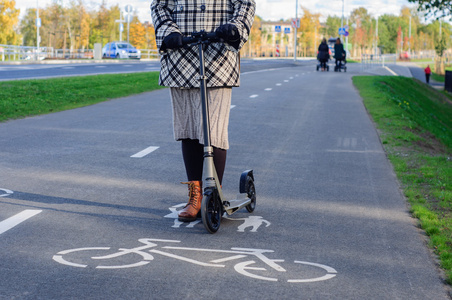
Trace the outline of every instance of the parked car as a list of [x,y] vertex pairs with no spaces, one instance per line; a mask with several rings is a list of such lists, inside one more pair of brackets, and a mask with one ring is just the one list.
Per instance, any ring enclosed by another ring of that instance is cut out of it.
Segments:
[[129,59],[127,58],[139,59],[141,58],[141,54],[140,50],[138,50],[133,46],[130,44],[126,42],[110,42],[105,45],[102,50],[102,54],[103,58],[114,58]]

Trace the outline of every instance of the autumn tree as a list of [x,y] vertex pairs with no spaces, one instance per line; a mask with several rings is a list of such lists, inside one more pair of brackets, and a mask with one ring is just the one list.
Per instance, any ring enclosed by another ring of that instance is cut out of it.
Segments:
[[262,37],[262,31],[261,33],[262,27],[262,20],[257,14],[254,18],[253,27],[252,25],[248,40],[247,42],[243,47],[241,51],[243,53],[246,55],[250,56],[254,56],[256,54],[260,54],[261,50],[262,42],[261,35]]
[[150,49],[157,50],[157,44],[155,40],[155,30],[154,26],[153,26],[147,22],[146,21],[144,28],[145,26],[145,31],[146,45],[145,49]]
[[20,10],[15,8],[15,4],[16,4],[14,0],[0,0],[0,44],[17,44],[18,36],[14,29],[20,19],[18,19]]
[[69,35],[70,45],[70,49],[84,49],[88,47],[89,41],[89,15],[82,1],[83,0],[78,0],[76,1],[72,1],[67,11],[67,26]]
[[366,49],[372,45],[374,34],[374,29],[373,20],[367,10],[363,7],[359,7],[351,12],[350,21],[352,25],[353,30],[353,34],[351,34],[351,41],[354,45],[353,48],[355,51],[354,55],[357,56],[356,49],[360,48],[360,54],[364,53]]
[[301,8],[303,12],[303,16],[300,21],[300,25],[299,32],[301,32],[301,37],[298,37],[298,42],[301,46],[306,56],[312,56],[316,55],[317,49],[319,43],[320,36],[319,32],[320,28],[320,14],[313,14],[307,9],[302,6]]
[[139,20],[137,16],[135,16],[130,24],[129,42],[134,46],[137,48],[141,49],[145,49],[146,47],[146,31],[144,26]]

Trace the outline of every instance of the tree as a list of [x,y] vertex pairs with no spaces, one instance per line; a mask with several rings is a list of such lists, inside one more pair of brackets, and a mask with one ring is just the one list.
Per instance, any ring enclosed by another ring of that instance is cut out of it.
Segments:
[[34,8],[27,8],[26,12],[20,23],[20,31],[22,35],[23,39],[23,45],[26,46],[36,46],[36,40],[37,36],[36,31],[36,9]]
[[261,29],[262,31],[262,19],[256,15],[254,18],[253,27],[252,25],[249,37],[249,38],[247,42],[244,46],[241,52],[245,54],[245,55],[252,56],[255,54],[260,55],[257,53],[260,53],[262,44],[262,34]]
[[438,19],[449,16],[449,19],[452,20],[452,1],[450,0],[407,0],[412,3],[416,3],[419,5],[418,10],[426,12],[426,17],[435,17]]
[[14,28],[18,22],[19,13],[20,13],[19,9],[14,8],[16,4],[14,0],[0,0],[0,44],[17,44],[18,36],[14,29]]
[[300,21],[300,25],[299,32],[301,32],[301,38],[298,39],[298,42],[301,43],[302,47],[305,56],[315,56],[317,52],[317,47],[320,42],[320,35],[317,34],[321,27],[320,24],[320,14],[313,14],[307,9],[302,6],[301,8],[303,11],[303,16]]
[[137,48],[141,49],[145,49],[146,45],[146,32],[145,28],[141,22],[139,22],[138,17],[136,16],[135,15],[130,25],[129,42],[134,46]]
[[328,38],[331,37],[337,37],[338,35],[338,31],[341,26],[341,18],[336,16],[330,17],[332,16],[328,16],[326,22],[325,26],[322,30],[321,32],[324,36]]
[[[373,24],[374,22],[367,10],[363,7],[359,7],[351,12],[350,21],[352,25],[353,29],[353,34],[350,35],[352,44],[354,45],[353,48],[355,52],[358,46],[362,55],[372,44],[373,39],[375,35],[374,26]],[[354,57],[358,54],[354,52]]]

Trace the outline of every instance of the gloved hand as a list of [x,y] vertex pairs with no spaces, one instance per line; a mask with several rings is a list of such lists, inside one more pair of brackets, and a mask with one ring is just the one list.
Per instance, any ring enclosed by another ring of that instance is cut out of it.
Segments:
[[182,36],[181,34],[177,32],[174,32],[170,34],[163,39],[162,48],[164,48],[160,50],[172,49],[181,48],[183,45],[182,40]]
[[235,44],[236,43],[240,40],[240,35],[238,30],[236,26],[232,24],[223,24],[218,27],[215,31],[218,37],[229,43]]

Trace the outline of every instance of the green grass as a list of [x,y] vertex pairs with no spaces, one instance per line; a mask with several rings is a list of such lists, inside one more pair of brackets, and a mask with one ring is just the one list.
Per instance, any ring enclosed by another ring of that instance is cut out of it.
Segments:
[[447,96],[412,78],[381,76],[353,77],[353,82],[360,92],[366,107],[373,119],[379,131],[382,142],[402,186],[406,197],[410,203],[412,215],[419,219],[419,223],[429,237],[431,246],[439,257],[442,267],[446,273],[448,283],[452,285],[452,110],[452,99]]
[[158,84],[158,72],[145,72],[145,73],[111,74],[91,76],[68,77],[53,79],[42,79],[30,80],[8,81],[0,82],[0,122],[3,121],[71,109],[94,104],[111,99],[136,94],[161,88]]

